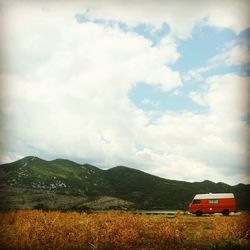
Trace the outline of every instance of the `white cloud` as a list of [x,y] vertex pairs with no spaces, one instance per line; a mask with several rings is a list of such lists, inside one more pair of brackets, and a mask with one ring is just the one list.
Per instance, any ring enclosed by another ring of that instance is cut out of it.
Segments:
[[240,65],[249,64],[250,62],[250,51],[248,47],[246,46],[244,46],[236,45],[229,50],[228,55],[226,59],[226,63],[229,65]]
[[158,46],[158,47],[160,51],[158,60],[161,60],[166,63],[171,64],[175,63],[179,58],[180,56],[179,52],[177,51],[177,47],[176,43],[172,37],[170,36],[164,36],[166,37],[162,38]]
[[[149,152],[144,151],[145,163],[143,160],[143,166],[160,175],[167,178],[173,178],[185,180],[195,180],[210,179],[214,181],[222,181],[232,183],[237,183],[243,181],[247,165],[247,150],[246,133],[247,127],[244,122],[228,121],[224,121],[218,116],[214,114],[202,115],[195,115],[187,113],[181,114],[165,114],[157,123],[145,128],[141,134],[141,139],[150,150]],[[153,164],[153,166],[148,166],[148,164]]]
[[156,123],[151,125],[144,129],[141,138],[150,149],[157,155],[163,156],[158,162],[158,166],[162,166],[161,168],[156,168],[155,172],[159,172],[166,166],[168,166],[162,174],[165,178],[169,175],[182,176],[182,179],[194,179],[203,176],[218,181],[227,181],[233,183],[244,181],[248,163],[248,154],[249,150],[247,142],[248,127],[242,119],[247,115],[247,86],[249,78],[238,76],[234,74],[226,74],[228,75],[210,77],[206,81],[207,86],[202,93],[193,93],[192,97],[197,103],[208,107],[208,114],[197,115],[190,113],[167,113],[160,118]]
[[208,66],[192,69],[187,72],[183,77],[183,79],[187,81],[191,80],[200,81],[204,80],[204,76],[203,78],[202,73],[205,73],[216,67],[216,64],[212,63],[214,64],[209,64]]
[[193,80],[198,81],[202,81],[206,79],[203,75],[203,74],[210,71],[215,68],[221,66],[242,66],[250,64],[250,53],[249,46],[245,43],[239,44],[231,43],[226,45],[223,49],[223,51],[210,59],[209,60],[206,66],[192,69],[190,70],[185,74],[184,73],[183,79],[187,81]]
[[193,100],[192,101],[200,105],[207,105],[207,103],[203,94],[199,92],[192,91],[189,93],[189,97]]
[[154,101],[150,99],[146,98],[142,100],[142,104],[151,105],[155,106],[159,106],[159,102],[158,101]]
[[206,98],[211,110],[211,112],[215,113],[221,117],[221,119],[225,117],[229,117],[241,118],[247,114],[247,88],[249,81],[249,77],[242,77],[232,73],[221,76],[215,76],[208,78],[207,82],[208,86],[208,93],[206,93]]
[[247,114],[247,89],[249,78],[236,75],[237,74],[229,73],[231,74],[219,75],[210,77],[205,80],[203,92],[192,91],[189,96],[194,102],[200,105],[206,105],[210,108],[210,112],[219,116],[223,119],[226,117],[234,117],[240,119]]
[[218,3],[218,1],[209,1],[201,0],[185,1],[185,0],[176,2],[172,1],[143,1],[143,3],[133,1],[124,3],[125,2],[121,0],[119,1],[112,1],[104,2],[101,4],[97,1],[88,1],[90,8],[85,14],[92,19],[116,20],[114,21],[124,22],[128,25],[133,27],[142,22],[150,24],[157,28],[161,27],[163,22],[169,23],[171,34],[178,36],[180,38],[185,38],[190,37],[194,26],[200,23],[222,28],[229,28],[238,33],[247,28],[249,24],[248,20],[249,14],[247,10],[249,6],[249,2],[246,0],[237,1],[229,0]]
[[210,59],[210,64],[217,64],[215,65],[224,64],[224,62],[227,66],[242,65],[246,65],[250,63],[250,52],[249,47],[248,45],[243,43],[244,44],[231,44],[225,47],[223,52]]
[[183,0],[177,2],[169,0],[161,1],[163,0],[154,1],[146,0],[142,2],[138,1],[108,0],[104,1],[92,0],[81,0],[73,2],[66,1],[62,3],[57,1],[41,1],[37,2],[23,1],[14,1],[2,2],[2,12],[5,13],[7,8],[16,8],[18,15],[18,10],[24,6],[28,9],[25,5],[25,3],[33,8],[34,6],[40,8],[42,12],[53,13],[56,18],[63,15],[64,19],[70,18],[76,14],[83,14],[91,20],[95,20],[114,21],[124,23],[130,27],[134,27],[141,23],[148,24],[152,30],[159,29],[164,22],[169,25],[171,34],[180,38],[185,39],[191,36],[194,25],[209,25],[220,28],[229,28],[238,34],[249,26],[249,0],[243,0],[236,1],[232,0],[227,0],[219,2],[215,0],[210,1],[202,0],[198,1],[194,0],[187,1]]

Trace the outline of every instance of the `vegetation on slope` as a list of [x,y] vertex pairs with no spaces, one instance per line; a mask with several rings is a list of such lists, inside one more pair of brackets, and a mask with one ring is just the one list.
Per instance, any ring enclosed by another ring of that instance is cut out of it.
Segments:
[[[151,175],[141,171],[122,166],[115,167],[107,170],[103,170],[88,164],[80,164],[67,160],[59,159],[51,161],[47,161],[34,157],[30,156],[9,164],[0,165],[0,185],[1,193],[0,197],[2,202],[0,206],[1,209],[18,208],[31,208],[40,204],[48,207],[57,209],[60,208],[65,209],[73,207],[88,207],[98,209],[116,208],[121,209],[187,209],[188,204],[196,193],[221,192],[233,192],[238,202],[239,209],[250,209],[249,199],[250,191],[250,185],[246,185],[240,184],[235,186],[231,186],[224,183],[214,183],[210,181],[196,182],[192,183],[181,181],[170,180]],[[105,202],[105,207],[102,207],[103,202],[101,197],[109,197],[110,205]]]

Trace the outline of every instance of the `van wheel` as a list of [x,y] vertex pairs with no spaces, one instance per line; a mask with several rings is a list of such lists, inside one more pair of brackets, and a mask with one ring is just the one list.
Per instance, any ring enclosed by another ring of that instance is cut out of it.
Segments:
[[198,210],[197,212],[196,210],[196,216],[202,216],[202,211]]
[[229,210],[225,209],[224,209],[222,213],[224,216],[228,216],[229,214]]

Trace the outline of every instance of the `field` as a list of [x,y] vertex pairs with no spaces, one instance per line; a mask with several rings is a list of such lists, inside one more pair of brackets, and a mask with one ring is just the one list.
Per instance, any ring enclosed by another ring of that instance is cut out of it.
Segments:
[[173,218],[168,218],[165,216],[151,216],[135,214],[124,212],[86,213],[68,212],[66,213],[53,211],[47,212],[36,210],[19,211],[9,212],[0,214],[0,249],[37,249],[41,250],[46,249],[105,249],[110,250],[115,249],[119,250],[126,249],[160,249],[245,249],[249,249],[250,231],[250,214],[245,214],[234,216],[206,216],[198,217],[187,215],[177,215]]

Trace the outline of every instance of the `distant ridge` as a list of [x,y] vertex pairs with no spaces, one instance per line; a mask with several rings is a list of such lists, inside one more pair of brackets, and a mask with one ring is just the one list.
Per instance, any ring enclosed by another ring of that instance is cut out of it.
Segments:
[[221,182],[217,183],[207,180],[200,182],[191,182],[171,180],[162,178],[131,168],[124,166],[117,166],[107,170],[103,170],[89,164],[79,164],[66,159],[57,159],[48,161],[32,156],[28,156],[14,162],[0,165],[0,209],[11,209],[15,208],[20,209],[41,206],[57,209],[83,208],[98,209],[177,209],[186,210],[189,203],[196,193],[221,192],[229,192],[235,194],[238,204],[238,208],[242,210],[250,210],[250,204],[249,199],[250,195],[250,185],[240,184],[233,186]]

